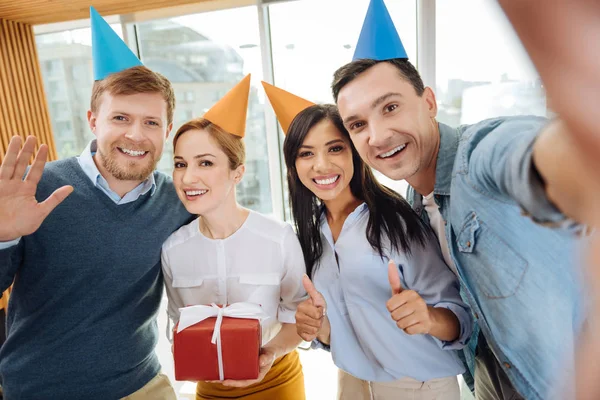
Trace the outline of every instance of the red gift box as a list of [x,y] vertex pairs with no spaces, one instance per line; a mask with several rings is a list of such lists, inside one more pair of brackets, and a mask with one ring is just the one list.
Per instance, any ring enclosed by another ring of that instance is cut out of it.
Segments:
[[[218,356],[218,345],[211,342],[217,318],[212,316],[177,333],[177,326],[175,327],[173,340],[174,354],[175,380],[180,381],[195,381],[220,380]],[[260,321],[256,319],[237,318],[223,317],[221,327],[221,345],[224,379],[240,380],[255,379],[259,376],[259,358],[262,338]]]

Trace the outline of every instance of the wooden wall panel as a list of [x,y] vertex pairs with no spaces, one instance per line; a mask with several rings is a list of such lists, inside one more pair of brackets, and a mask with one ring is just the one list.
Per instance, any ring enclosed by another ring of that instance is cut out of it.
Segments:
[[93,5],[102,16],[125,14],[176,6],[200,3],[208,0],[148,0],[142,1],[126,0],[14,0],[12,1],[0,1],[0,18],[27,23],[33,25],[59,22],[89,18],[89,7]]
[[39,143],[46,143],[49,147],[49,161],[58,158],[52,135],[52,131],[38,58],[32,26],[27,24],[0,19],[0,160],[4,153],[12,136],[17,135],[25,138],[29,135],[37,136]]

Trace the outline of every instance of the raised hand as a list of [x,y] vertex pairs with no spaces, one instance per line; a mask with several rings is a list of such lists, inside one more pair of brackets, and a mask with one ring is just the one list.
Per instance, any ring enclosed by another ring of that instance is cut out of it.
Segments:
[[[305,275],[303,278],[303,285],[310,298],[299,304],[296,313],[296,327],[298,335],[304,340],[310,342],[316,338],[323,328],[324,320],[326,320],[326,302],[322,294],[317,291],[309,277]],[[328,325],[328,321],[325,321]]]
[[5,156],[0,167],[0,222],[0,242],[10,241],[35,232],[44,220],[74,189],[70,186],[64,186],[56,190],[43,202],[38,202],[35,196],[38,183],[42,175],[46,161],[48,150],[47,145],[41,145],[33,163],[25,178],[23,179],[30,159],[33,155],[36,144],[35,137],[29,136],[21,148],[22,140],[18,137],[13,137],[9,145]]
[[394,261],[390,260],[388,264],[388,277],[393,296],[388,300],[387,305],[388,311],[398,327],[408,334],[412,335],[417,334],[429,334],[432,328],[433,322],[429,307],[419,294],[413,290],[407,290],[403,289],[400,278],[398,269]]

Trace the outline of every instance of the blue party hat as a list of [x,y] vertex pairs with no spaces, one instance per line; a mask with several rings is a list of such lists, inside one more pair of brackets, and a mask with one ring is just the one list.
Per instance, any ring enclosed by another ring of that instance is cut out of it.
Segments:
[[133,67],[143,65],[137,57],[121,39],[117,34],[92,6],[90,11],[92,38],[92,47],[94,76],[94,80],[101,80],[105,78],[109,75]]
[[360,59],[371,59],[380,61],[398,58],[409,59],[401,41],[391,17],[383,0],[371,0],[369,6],[355,50],[353,61]]

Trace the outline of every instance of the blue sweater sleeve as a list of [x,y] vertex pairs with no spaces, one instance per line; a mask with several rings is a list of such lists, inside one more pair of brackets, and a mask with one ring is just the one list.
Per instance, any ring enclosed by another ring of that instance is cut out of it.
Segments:
[[23,255],[24,242],[22,238],[18,243],[6,248],[0,248],[0,293],[4,292],[13,282],[16,273],[21,263]]

